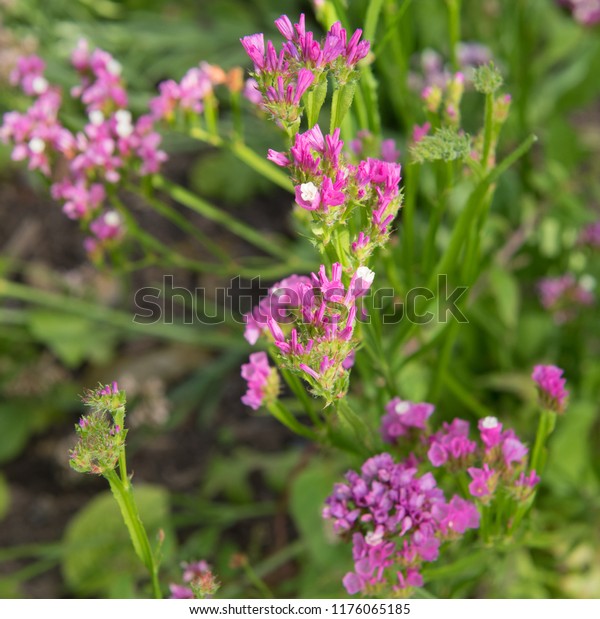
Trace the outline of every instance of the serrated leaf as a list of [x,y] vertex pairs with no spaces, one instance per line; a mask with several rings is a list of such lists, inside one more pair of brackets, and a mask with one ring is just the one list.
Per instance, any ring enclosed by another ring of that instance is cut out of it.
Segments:
[[[109,490],[94,498],[76,514],[67,526],[63,541],[64,549],[62,571],[68,587],[78,596],[121,594],[132,589],[120,581],[134,581],[145,578],[147,571],[135,555],[128,532],[123,521],[117,504]],[[165,541],[161,550],[162,557],[168,559],[174,553],[174,536],[170,524],[168,492],[164,489],[156,486],[136,486],[134,493],[140,515],[151,543],[155,547],[159,528],[165,532]]]

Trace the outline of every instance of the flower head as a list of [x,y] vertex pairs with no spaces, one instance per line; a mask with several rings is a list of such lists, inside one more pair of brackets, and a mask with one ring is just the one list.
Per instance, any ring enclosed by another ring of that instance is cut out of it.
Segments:
[[279,378],[275,368],[270,367],[267,356],[265,352],[258,352],[250,355],[249,363],[242,365],[241,372],[242,377],[247,381],[248,389],[246,393],[242,398],[242,402],[256,411],[264,403],[268,403],[276,399],[279,391]]
[[541,405],[557,413],[563,413],[565,409],[568,395],[568,391],[565,388],[566,379],[562,378],[564,371],[557,366],[549,365],[536,365],[533,370],[532,377],[537,386]]
[[415,403],[408,401],[404,401],[397,397],[388,403],[386,407],[387,414],[382,419],[381,429],[383,440],[389,443],[395,443],[399,437],[407,435],[413,430],[421,431],[425,430],[427,420],[433,413],[435,409],[434,405],[427,403]]

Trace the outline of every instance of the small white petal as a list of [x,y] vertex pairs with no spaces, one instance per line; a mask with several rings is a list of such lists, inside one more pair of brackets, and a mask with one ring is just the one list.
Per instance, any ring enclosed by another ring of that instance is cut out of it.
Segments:
[[498,426],[498,419],[493,416],[489,416],[484,418],[481,422],[481,426],[486,429],[490,429],[494,428]]
[[104,114],[99,110],[92,110],[89,114],[89,119],[92,125],[98,126],[101,125],[104,121]]
[[44,93],[48,88],[48,81],[42,76],[37,76],[32,82],[32,89],[34,93],[40,95]]
[[106,67],[107,71],[113,75],[117,76],[121,74],[122,68],[121,64],[117,61],[116,60],[111,58],[111,60],[107,63]]
[[38,137],[34,137],[29,141],[28,146],[31,152],[38,154],[43,152],[46,146],[44,140]]
[[373,282],[375,273],[366,266],[362,266],[357,269],[356,274],[357,278],[361,279],[366,282],[370,284]]
[[318,194],[318,190],[315,184],[311,182],[307,182],[309,183],[304,183],[300,185],[300,191],[302,200],[309,202],[315,201],[314,200]]
[[112,227],[118,227],[121,223],[121,218],[116,211],[108,211],[104,217],[104,223]]
[[133,130],[133,126],[131,124],[123,123],[118,123],[116,127],[116,132],[119,137],[124,138],[128,137],[132,134]]
[[409,411],[411,407],[409,402],[405,401],[401,401],[395,406],[394,410],[396,414],[401,415],[405,414]]
[[120,109],[115,112],[115,118],[118,124],[131,124],[132,118],[131,111]]

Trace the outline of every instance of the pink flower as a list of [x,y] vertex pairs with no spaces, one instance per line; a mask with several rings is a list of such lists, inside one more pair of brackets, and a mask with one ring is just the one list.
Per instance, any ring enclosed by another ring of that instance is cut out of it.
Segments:
[[502,436],[502,424],[495,417],[489,416],[482,419],[478,422],[478,428],[480,431],[480,436],[482,441],[486,447],[486,450],[490,450],[501,442]]
[[256,73],[261,71],[265,66],[265,49],[264,36],[261,32],[256,34],[250,35],[241,38],[240,41],[246,52],[254,64]]
[[188,587],[181,585],[171,583],[169,585],[170,593],[171,591],[170,599],[194,599],[194,595],[192,589]]
[[18,59],[16,68],[11,72],[10,79],[11,84],[20,86],[25,94],[29,96],[38,96],[47,92],[49,85],[43,74],[45,70],[45,63],[39,56],[31,55],[32,56],[21,57]]
[[426,136],[427,136],[431,128],[431,123],[427,122],[420,126],[418,125],[413,126],[412,140],[414,144],[418,143]]
[[474,467],[468,468],[468,472],[472,479],[472,481],[469,485],[469,491],[471,495],[479,498],[488,496],[493,493],[496,487],[498,477],[497,473],[489,468],[488,464],[484,464],[482,469]]
[[537,386],[541,404],[557,413],[563,413],[565,409],[568,395],[568,391],[565,388],[566,379],[562,378],[563,370],[554,365],[536,365],[533,370],[532,377]]
[[434,405],[427,403],[415,403],[408,401],[404,401],[397,397],[388,403],[386,407],[387,413],[382,419],[381,431],[384,441],[390,443],[395,443],[399,437],[407,435],[412,429],[421,430],[425,429],[427,420],[433,413],[435,409]]
[[437,467],[441,466],[447,462],[462,461],[466,460],[475,451],[477,447],[476,443],[468,439],[469,427],[469,422],[456,418],[449,424],[444,422],[442,429],[434,435],[430,437],[430,448],[428,452],[428,457],[433,466]]
[[269,382],[275,370],[269,366],[267,354],[264,352],[258,352],[250,355],[249,363],[242,365],[241,372],[242,377],[247,381],[248,389],[246,393],[241,399],[244,404],[257,411],[263,403],[266,393],[269,388]]

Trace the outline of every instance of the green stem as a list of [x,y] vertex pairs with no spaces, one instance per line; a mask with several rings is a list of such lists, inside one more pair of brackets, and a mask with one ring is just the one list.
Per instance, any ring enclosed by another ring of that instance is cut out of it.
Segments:
[[542,409],[539,420],[534,446],[530,463],[530,469],[535,470],[538,476],[541,476],[546,462],[547,455],[546,442],[552,432],[553,432],[556,419],[556,413],[547,409]]
[[316,433],[299,422],[285,405],[281,401],[277,400],[266,405],[266,407],[275,418],[293,432],[310,440],[315,442],[319,442],[319,438]]
[[458,45],[461,36],[460,31],[460,20],[461,0],[446,0],[448,8],[448,19],[450,54],[450,60],[453,72],[456,72],[460,70],[460,66],[458,61],[457,50]]
[[490,165],[490,153],[492,144],[493,126],[494,125],[493,118],[493,111],[494,97],[493,93],[487,93],[485,101],[484,134],[483,150],[482,155],[482,165],[484,170],[487,171]]
[[247,346],[240,338],[239,333],[216,332],[212,329],[205,329],[175,324],[170,325],[160,322],[154,324],[133,320],[130,313],[104,307],[95,303],[30,287],[26,285],[7,281],[0,278],[0,298],[10,298],[59,311],[67,315],[74,315],[119,329],[126,333],[139,336],[143,335],[163,338],[167,340],[192,345],[200,345],[208,348],[212,347],[229,349],[236,348],[245,350]]
[[489,416],[495,416],[494,412],[474,398],[470,391],[457,381],[452,375],[445,373],[443,379],[445,384],[456,397],[479,418],[483,418]]
[[270,599],[275,597],[273,593],[266,584],[257,574],[250,564],[246,560],[243,565],[243,569],[246,576],[252,585],[262,594],[263,598]]
[[[170,206],[157,199],[153,196],[143,192],[143,197],[148,205],[154,210],[167,219],[176,225],[183,231],[192,236],[218,259],[225,264],[231,261],[230,255],[226,252],[206,234],[190,223],[188,219]],[[139,194],[139,189],[132,185],[127,188],[133,193]]]
[[288,370],[280,369],[280,372],[284,378],[285,381],[301,403],[305,411],[310,418],[313,424],[317,428],[323,428],[323,423],[314,408],[314,401],[303,386],[302,382],[298,377]]
[[112,195],[110,199],[113,205],[118,211],[125,221],[128,233],[139,242],[147,254],[151,252],[157,253],[163,261],[167,261],[170,266],[178,266],[199,272],[227,274],[231,272],[227,265],[223,265],[190,259],[176,252],[153,236],[142,229],[137,223],[129,211],[116,195]]
[[[125,483],[113,470],[104,474],[119,505],[124,521],[129,532],[136,553],[150,574],[153,594],[156,599],[162,599],[162,594],[158,578],[158,565],[155,560],[146,531],[140,518],[130,482],[125,472]],[[123,478],[123,470],[120,474]]]
[[414,263],[415,215],[417,189],[420,169],[418,164],[409,164],[405,169],[405,176],[406,198],[402,210],[402,244],[404,263],[404,271],[407,285],[407,289],[412,288]]
[[458,335],[458,328],[459,324],[455,319],[449,326],[445,336],[445,340],[440,354],[427,401],[435,403],[437,402],[443,383],[445,382],[447,369],[450,362],[453,347]]
[[254,170],[266,178],[282,188],[292,193],[294,189],[287,175],[278,168],[245,144],[244,142],[237,140],[227,141],[217,135],[211,134],[199,127],[190,128],[189,135],[195,139],[210,144],[218,148],[227,148],[238,158]]
[[196,212],[208,219],[222,225],[230,231],[261,250],[274,256],[286,260],[289,255],[289,251],[262,233],[258,232],[228,213],[210,204],[181,186],[171,182],[159,175],[155,175],[152,180],[155,188],[164,191],[179,203]]
[[242,142],[234,141],[227,145],[231,152],[237,156],[242,161],[257,172],[283,189],[291,193],[294,193],[294,188],[288,176],[272,163],[263,157],[259,155],[252,149]]

